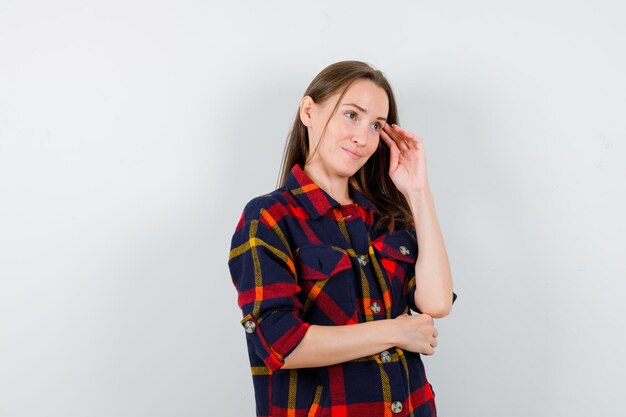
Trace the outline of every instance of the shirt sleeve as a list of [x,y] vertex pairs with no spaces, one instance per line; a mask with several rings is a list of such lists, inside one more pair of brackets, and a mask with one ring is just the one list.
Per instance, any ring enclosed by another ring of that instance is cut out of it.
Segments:
[[243,318],[241,322],[246,333],[249,344],[270,370],[276,370],[282,367],[285,358],[300,343],[310,325],[301,319],[302,305],[297,296],[300,289],[296,281],[295,266],[288,243],[277,222],[263,209],[254,208],[254,204],[248,204],[244,210],[232,238],[228,264],[232,280],[238,292],[238,304],[242,311]]
[[[421,314],[422,313],[415,304],[416,279],[415,274],[415,264],[413,264],[409,271],[410,271],[407,276],[408,282],[407,300],[407,304],[411,310],[415,311]],[[412,224],[408,230],[412,236],[416,236],[416,232],[415,228]],[[452,303],[453,305],[458,295],[455,292],[452,292]]]

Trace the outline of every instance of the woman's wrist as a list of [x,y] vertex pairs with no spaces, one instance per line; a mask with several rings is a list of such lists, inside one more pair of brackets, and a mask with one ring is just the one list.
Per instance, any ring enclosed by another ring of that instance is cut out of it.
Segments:
[[403,333],[399,324],[395,319],[385,319],[383,322],[385,326],[385,340],[393,346],[398,346],[402,344]]
[[409,204],[415,203],[419,204],[433,198],[432,190],[429,187],[417,190],[413,190],[405,194],[405,198]]

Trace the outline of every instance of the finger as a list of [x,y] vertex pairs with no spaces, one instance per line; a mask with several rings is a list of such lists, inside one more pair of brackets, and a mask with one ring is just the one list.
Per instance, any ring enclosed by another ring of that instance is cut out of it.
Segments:
[[391,126],[393,131],[394,131],[400,136],[406,140],[412,140],[419,139],[416,135],[403,128],[396,124],[392,124]]
[[[392,138],[402,153],[408,150],[408,146],[406,141],[403,137],[402,132],[398,132],[395,128],[389,125],[385,125],[386,129],[384,130],[387,135]],[[397,127],[397,125],[392,125]]]
[[398,164],[398,162],[400,151],[396,143],[385,131],[381,131],[381,136],[390,148],[390,163],[389,168],[390,172],[394,172]]
[[409,148],[418,148],[422,142],[420,138],[414,134],[404,129],[399,126],[394,124],[392,129],[399,134],[405,142]]
[[397,139],[402,141],[406,144],[408,145],[415,137],[416,136],[412,134],[399,126],[395,124],[391,125],[391,129],[393,133]]
[[435,337],[438,337],[438,331],[435,327],[434,330],[433,336]]
[[383,128],[384,129],[380,131],[380,136],[384,141],[390,148],[394,146],[394,145],[397,146],[396,142],[392,139],[387,131]]

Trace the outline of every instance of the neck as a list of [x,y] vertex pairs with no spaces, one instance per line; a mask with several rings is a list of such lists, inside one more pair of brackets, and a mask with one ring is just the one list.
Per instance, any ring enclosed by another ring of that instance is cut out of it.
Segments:
[[352,199],[349,194],[349,177],[342,176],[328,171],[318,164],[306,164],[303,168],[304,172],[321,188],[335,200],[343,205],[353,203]]

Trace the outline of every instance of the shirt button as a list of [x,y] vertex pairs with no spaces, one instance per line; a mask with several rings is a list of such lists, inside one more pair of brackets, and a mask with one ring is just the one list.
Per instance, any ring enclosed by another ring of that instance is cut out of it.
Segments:
[[381,309],[380,305],[376,302],[375,301],[371,303],[370,307],[371,311],[375,314],[378,314],[381,310]]
[[402,410],[402,403],[399,401],[394,401],[391,405],[391,409],[393,413],[400,413]]
[[365,266],[367,262],[367,259],[365,255],[359,255],[358,258],[358,262],[359,262],[361,266]]
[[391,361],[391,355],[388,351],[384,351],[380,353],[380,358],[383,363],[387,363]]
[[410,252],[408,248],[407,247],[402,245],[402,246],[399,247],[400,252],[404,255],[409,255]]
[[249,320],[244,323],[244,327],[246,332],[248,333],[252,333],[255,331],[256,325],[254,322]]

